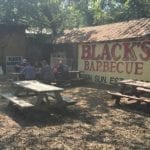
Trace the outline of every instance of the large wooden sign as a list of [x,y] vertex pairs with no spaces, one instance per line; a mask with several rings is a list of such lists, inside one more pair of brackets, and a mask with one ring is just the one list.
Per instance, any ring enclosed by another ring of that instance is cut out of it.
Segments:
[[135,79],[147,81],[150,81],[150,41],[134,41],[132,42],[105,43],[93,44],[80,44],[79,47],[78,64],[79,70],[83,70],[85,74],[84,73],[84,77],[88,78],[90,80],[95,82],[102,83],[111,84],[123,79]]

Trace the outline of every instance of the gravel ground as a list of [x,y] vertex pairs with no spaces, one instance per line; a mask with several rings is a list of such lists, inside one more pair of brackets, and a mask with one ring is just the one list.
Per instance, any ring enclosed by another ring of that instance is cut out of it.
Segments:
[[[130,102],[130,103],[123,99],[121,106],[118,107],[114,105],[114,100],[111,99],[110,95],[106,94],[106,90],[111,87],[104,87],[88,86],[83,87],[74,87],[65,89],[64,93],[62,94],[77,101],[77,104],[68,108],[64,110],[56,109],[49,109],[49,111],[29,110],[26,115],[15,108],[11,108],[7,106],[8,102],[4,99],[0,99],[0,150],[68,150],[126,150],[131,149],[146,150],[150,149],[150,114],[148,106],[144,104],[144,103],[140,105],[134,102]],[[0,84],[1,85],[0,89],[4,91],[4,84]],[[8,87],[6,85],[5,89]]]

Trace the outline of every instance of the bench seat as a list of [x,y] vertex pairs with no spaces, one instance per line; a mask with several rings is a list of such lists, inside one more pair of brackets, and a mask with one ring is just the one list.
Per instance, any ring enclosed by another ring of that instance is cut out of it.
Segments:
[[127,95],[117,92],[107,91],[108,94],[115,96],[128,98],[138,100],[139,100],[141,99],[135,96],[131,96]]
[[30,103],[28,103],[28,102],[17,97],[10,93],[2,93],[0,94],[1,96],[2,97],[8,100],[16,105],[17,105],[23,108],[29,107],[33,107],[34,105]]
[[62,96],[64,97],[62,97],[64,102],[68,105],[72,105],[76,104],[76,101],[73,100],[68,98],[69,97]]
[[150,89],[143,88],[139,87],[135,88],[139,91],[147,92],[150,93]]
[[[64,102],[68,105],[72,105],[76,104],[76,101],[73,100],[68,98],[69,97],[62,96],[62,98],[63,102]],[[49,96],[55,99],[55,94],[53,93],[47,93],[47,96]]]
[[139,97],[127,95],[117,92],[107,91],[107,93],[115,97],[113,98],[116,98],[117,102],[116,100],[117,104],[120,100],[120,98],[124,98],[123,97],[136,100],[142,101],[148,103],[150,102],[150,99],[145,97]]

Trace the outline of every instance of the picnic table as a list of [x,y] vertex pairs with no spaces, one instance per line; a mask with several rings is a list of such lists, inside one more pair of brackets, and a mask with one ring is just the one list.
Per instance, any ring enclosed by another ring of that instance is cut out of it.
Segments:
[[75,104],[75,101],[73,100],[68,99],[61,96],[61,92],[65,89],[54,86],[42,83],[36,80],[30,80],[26,81],[14,81],[13,83],[14,93],[2,93],[1,96],[7,99],[12,103],[18,106],[23,108],[26,107],[33,107],[34,105],[23,99],[23,97],[27,97],[28,98],[32,96],[36,96],[36,102],[35,106],[40,106],[41,104],[44,100],[48,101],[49,99],[48,97],[50,96],[54,98],[58,103],[56,104],[63,106],[61,107],[65,106]]
[[[131,99],[137,100],[138,103],[145,102],[148,104],[149,104],[150,100],[150,83],[148,82],[133,80],[130,79],[126,80],[118,81],[118,84],[120,87],[118,92],[107,91],[107,93],[111,94],[113,98],[117,99],[116,100],[116,103],[117,105],[120,104],[121,97],[122,98],[128,98],[128,100],[133,100]],[[143,96],[143,94],[147,94],[147,97]]]
[[12,80],[17,81],[21,80],[20,79],[20,75],[23,75],[21,73],[17,72],[12,72],[10,73]]
[[83,73],[83,71],[77,70],[73,70],[69,71],[71,83],[73,85],[77,85],[85,82],[85,79],[81,77],[81,73]]
[[53,83],[52,81],[52,84],[65,87],[66,86],[74,85],[78,85],[80,82],[80,84],[84,82],[85,80],[85,79],[81,77],[81,72],[82,72],[84,71],[74,70],[70,70],[66,75],[61,73],[58,73],[56,77],[56,79]]
[[125,87],[126,86],[131,86],[135,88],[138,87],[147,88],[145,89],[150,89],[150,83],[148,82],[139,81],[133,80],[124,80],[117,82],[121,84],[121,85]]
[[78,79],[79,77],[80,79],[80,73],[83,71],[75,70],[70,70],[69,72],[71,77],[72,75],[73,77]]

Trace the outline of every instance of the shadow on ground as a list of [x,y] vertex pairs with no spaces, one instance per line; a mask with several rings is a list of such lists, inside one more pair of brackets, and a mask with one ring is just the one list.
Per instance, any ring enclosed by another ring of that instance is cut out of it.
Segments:
[[9,108],[7,106],[0,103],[0,111],[2,117],[0,127],[1,125],[0,138],[0,149],[11,149],[12,147],[15,149],[65,149],[63,150],[72,149],[92,149],[96,150],[103,149],[148,149],[149,145],[149,117],[146,116],[149,112],[148,107],[144,103],[140,105],[136,103],[129,103],[122,101],[120,106],[115,106],[114,100],[112,100],[111,96],[106,93],[106,90],[111,90],[110,87],[101,87],[87,86],[85,87],[80,87],[68,88],[64,90],[63,95],[77,101],[76,105],[68,107],[67,109],[60,109],[52,107],[47,111],[38,110],[34,109],[27,109],[23,112],[18,110],[13,107]]
[[119,109],[129,112],[138,114],[143,116],[150,117],[150,105],[145,103],[144,102],[140,104],[138,102],[126,103],[128,102],[123,102],[119,105],[115,105],[115,104],[112,106],[110,106],[114,109]]
[[5,113],[20,125],[24,127],[27,126],[35,126],[35,125],[40,127],[49,126],[60,125],[66,123],[72,123],[77,120],[82,122],[85,123],[90,124],[94,124],[95,121],[93,117],[85,110],[78,108],[77,109],[74,105],[73,107],[62,109],[52,108],[48,111],[46,111],[35,109],[27,109],[29,110],[23,109],[25,110],[21,111],[14,107],[13,108],[7,107]]
[[[8,115],[14,120],[22,126],[35,126],[33,125],[40,126],[61,125],[61,124],[74,122],[78,120],[78,121],[89,124],[94,125],[96,119],[101,119],[101,116],[97,115],[95,117],[94,112],[101,114],[108,114],[110,113],[110,109],[120,109],[128,112],[135,113],[145,116],[149,116],[150,114],[149,106],[145,104],[130,103],[130,104],[123,102],[120,106],[116,106],[111,98],[111,96],[107,94],[105,89],[101,87],[102,88],[98,88],[93,86],[94,87],[83,87],[85,88],[80,87],[72,88],[68,88],[64,93],[65,96],[70,96],[70,98],[74,99],[77,101],[77,105],[69,107],[65,109],[57,109],[57,107],[52,107],[47,110],[49,111],[44,111],[37,109],[32,109],[26,110],[22,112],[19,110],[15,108],[6,107],[5,112]],[[110,87],[106,87],[107,90]],[[111,106],[108,105],[111,104]]]

